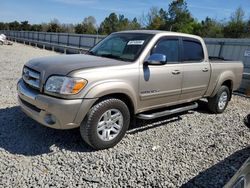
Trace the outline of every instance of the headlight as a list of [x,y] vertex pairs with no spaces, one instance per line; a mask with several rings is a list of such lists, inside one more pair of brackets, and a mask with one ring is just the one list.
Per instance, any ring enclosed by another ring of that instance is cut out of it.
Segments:
[[80,78],[76,78],[61,76],[51,76],[47,81],[45,85],[45,91],[48,92],[52,93],[68,95],[72,94],[76,94],[80,92],[86,85],[87,84],[87,80]]

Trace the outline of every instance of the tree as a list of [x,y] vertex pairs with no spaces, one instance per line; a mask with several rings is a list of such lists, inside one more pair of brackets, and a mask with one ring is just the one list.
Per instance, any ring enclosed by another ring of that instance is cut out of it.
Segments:
[[97,31],[96,24],[96,19],[92,16],[88,16],[90,17],[85,18],[83,22],[83,29],[84,33],[89,34],[94,34],[98,33],[95,31]]
[[42,31],[42,25],[40,24],[33,24],[32,26],[31,24],[30,30],[33,31]]
[[20,29],[24,31],[29,31],[31,27],[31,26],[28,21],[22,21],[20,25]]
[[246,24],[246,36],[245,37],[249,38],[250,36],[250,17]]
[[12,30],[20,30],[20,23],[16,21],[12,22],[10,22],[9,25],[9,29]]
[[170,29],[168,30],[174,31],[186,33],[192,33],[194,32],[194,28],[197,27],[197,21],[193,18],[191,14],[187,8],[187,4],[185,0],[176,0],[171,3],[170,3],[168,11],[168,19],[166,23],[166,28]]
[[220,38],[224,36],[223,33],[223,25],[218,22],[215,20],[208,17],[206,17],[206,19],[202,21],[201,22],[194,30],[194,34],[198,35],[202,37],[207,37]]
[[131,22],[130,20],[129,27],[128,29],[132,30],[136,30],[141,29],[141,25],[140,24],[137,20],[137,18],[134,18]]
[[119,15],[117,29],[117,31],[124,30],[130,29],[129,28],[130,26],[130,22],[128,18],[124,18],[126,17],[123,15]]
[[116,13],[111,13],[108,17],[107,16],[101,24],[100,27],[100,32],[103,34],[110,34],[110,33],[118,31],[119,24],[118,15],[117,17]]
[[107,16],[101,24],[99,29],[99,33],[104,34],[109,34],[113,32],[125,30],[133,30],[140,29],[141,27],[140,23],[138,22],[136,18],[130,20],[123,15],[118,15],[118,17],[115,13],[111,13],[108,17]]
[[48,25],[47,33],[48,32],[61,32],[61,28],[60,23],[57,19],[53,19]]
[[75,32],[79,34],[96,34],[97,32],[96,24],[96,20],[93,16],[89,16],[89,17],[84,18],[83,22],[76,25],[75,28]]
[[246,36],[248,32],[247,29],[247,23],[244,22],[244,16],[245,14],[242,8],[240,7],[236,9],[236,10],[231,16],[230,20],[226,26],[224,27],[224,31],[225,37],[232,38],[240,38]]
[[18,22],[18,21],[9,22],[9,23],[0,22],[0,30],[29,30],[33,31],[56,32],[61,32],[85,34],[96,34],[98,33],[107,35],[113,32],[124,30],[148,29],[159,30],[168,30],[187,33],[196,34],[205,37],[218,37],[243,38],[250,37],[250,18],[245,21],[245,13],[241,7],[237,8],[235,12],[231,16],[228,22],[215,20],[208,17],[204,20],[200,22],[192,16],[188,9],[186,0],[174,0],[169,4],[168,11],[162,8],[152,7],[147,14],[143,14],[139,24],[137,18],[129,19],[123,15],[117,15],[116,13],[112,13],[102,21],[99,28],[97,27],[95,18],[91,16],[86,17],[81,23],[75,25],[71,24],[62,24],[56,19],[55,19],[48,23],[35,24],[31,24],[27,21]]
[[9,28],[9,24],[8,23],[0,22],[0,30],[8,30]]
[[167,13],[162,9],[159,10],[157,7],[152,7],[146,17],[147,29],[164,29],[165,25],[166,25]]
[[75,24],[61,24],[61,32],[70,33],[74,33],[75,32],[74,25]]
[[79,34],[83,34],[84,33],[82,23],[81,25],[80,23],[76,25],[74,29],[75,29],[75,33]]

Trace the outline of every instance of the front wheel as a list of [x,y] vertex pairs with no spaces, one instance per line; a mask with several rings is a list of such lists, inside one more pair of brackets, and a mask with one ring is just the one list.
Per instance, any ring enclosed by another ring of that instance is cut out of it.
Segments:
[[126,132],[128,128],[130,121],[130,113],[128,108],[126,104],[122,101],[118,99],[112,98],[107,99],[103,100],[92,107],[83,121],[80,127],[80,132],[82,137],[85,142],[95,149],[106,149],[114,146],[122,139]]
[[208,98],[208,107],[211,112],[219,114],[217,113],[223,113],[227,106],[230,98],[230,92],[228,87],[223,85],[218,91],[216,95],[214,97]]

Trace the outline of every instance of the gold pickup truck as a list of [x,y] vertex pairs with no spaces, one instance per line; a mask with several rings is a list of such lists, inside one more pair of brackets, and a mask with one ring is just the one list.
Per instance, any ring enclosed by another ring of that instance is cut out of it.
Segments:
[[195,102],[202,98],[208,98],[208,109],[214,113],[222,113],[225,109],[232,96],[232,92],[238,88],[241,82],[243,67],[241,62],[224,60],[219,58],[209,58],[206,46],[202,38],[192,35],[172,32],[143,30],[145,31],[125,31],[111,34],[83,55],[60,55],[53,57],[49,57],[33,59],[24,65],[22,77],[18,83],[18,97],[22,110],[33,119],[46,126],[57,129],[70,129],[79,127],[83,140],[95,149],[103,149],[112,147],[120,141],[134,118],[147,119],[152,119],[194,109],[199,105]]

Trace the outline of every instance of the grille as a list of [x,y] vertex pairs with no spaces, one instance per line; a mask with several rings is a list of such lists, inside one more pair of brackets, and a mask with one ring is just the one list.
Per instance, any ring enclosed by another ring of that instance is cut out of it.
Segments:
[[30,86],[36,89],[39,89],[40,87],[40,73],[31,69],[27,67],[24,67],[23,71],[23,75],[22,77],[25,83]]

